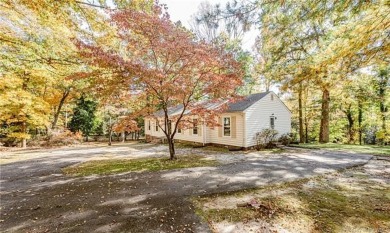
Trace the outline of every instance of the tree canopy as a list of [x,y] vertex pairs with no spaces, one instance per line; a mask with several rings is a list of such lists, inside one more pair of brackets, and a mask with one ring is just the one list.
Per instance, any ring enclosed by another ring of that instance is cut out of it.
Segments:
[[[196,41],[188,30],[172,23],[169,19],[168,15],[164,13],[160,6],[156,6],[153,13],[131,10],[124,10],[115,12],[111,15],[113,22],[118,28],[117,36],[122,40],[121,50],[115,51],[109,48],[80,41],[81,56],[87,59],[90,65],[99,67],[103,72],[94,73],[93,82],[97,83],[95,89],[109,94],[114,93],[136,96],[136,101],[146,103],[137,113],[146,116],[159,110],[163,111],[163,120],[157,117],[160,127],[166,136],[170,146],[171,158],[174,158],[173,139],[180,121],[187,117],[184,112],[190,111],[194,114],[200,115],[205,123],[209,125],[217,124],[216,119],[208,116],[218,109],[211,110],[203,105],[197,104],[200,100],[211,101],[233,97],[241,82],[240,73],[241,75],[240,64],[233,58],[232,54],[222,48],[209,45],[203,41]],[[175,116],[169,116],[169,109],[178,105],[183,106],[183,111]]]
[[[155,117],[169,142],[173,140],[179,123],[191,125],[191,118],[186,113],[198,114],[207,126],[217,126],[213,116],[223,110],[223,106],[210,110],[206,103],[227,100],[238,95],[244,95],[258,91],[274,90],[285,99],[293,113],[293,130],[299,134],[299,142],[317,141],[321,142],[372,143],[389,143],[389,75],[390,7],[387,1],[351,1],[296,0],[274,1],[263,0],[247,1],[231,1],[225,5],[203,2],[194,16],[189,29],[171,21],[166,6],[150,0],[120,0],[100,1],[66,0],[62,1],[40,0],[5,0],[0,3],[0,136],[21,142],[24,147],[28,139],[43,132],[47,134],[68,127],[68,117],[77,119],[77,103],[81,96],[97,102],[97,117],[108,133],[140,130],[139,116]],[[243,48],[243,37],[249,30],[255,30],[257,37],[252,51]],[[169,109],[179,105],[184,107],[181,114],[173,116],[169,115]],[[163,113],[163,120],[152,114],[159,111]],[[174,146],[170,143],[171,157],[174,158]],[[88,125],[84,134],[91,129]]]

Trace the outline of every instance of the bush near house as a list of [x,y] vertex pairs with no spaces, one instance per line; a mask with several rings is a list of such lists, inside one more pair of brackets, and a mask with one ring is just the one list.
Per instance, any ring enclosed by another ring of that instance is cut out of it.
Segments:
[[282,134],[279,138],[278,140],[281,144],[286,146],[290,145],[290,144],[293,140],[293,135],[290,133],[285,133],[287,134]]
[[256,149],[258,150],[267,149],[271,149],[276,147],[275,141],[276,143],[276,137],[278,133],[278,131],[273,129],[263,129],[263,130],[257,133],[256,134]]

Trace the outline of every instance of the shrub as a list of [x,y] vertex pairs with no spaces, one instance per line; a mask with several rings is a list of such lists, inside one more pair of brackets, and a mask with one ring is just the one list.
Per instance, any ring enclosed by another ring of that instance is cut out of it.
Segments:
[[380,145],[388,145],[390,142],[390,135],[387,134],[386,131],[382,130],[380,130],[376,132],[376,143]]
[[363,130],[364,134],[364,140],[365,144],[376,144],[376,133],[378,132],[378,128],[375,126],[371,126]]
[[263,130],[257,133],[256,134],[255,139],[256,137],[256,148],[257,150],[266,149],[271,149],[276,147],[275,140],[278,133],[278,131],[273,129],[263,129]]
[[41,139],[43,138],[38,137],[34,139],[29,141],[28,144],[30,146],[37,147],[42,146],[46,147],[59,146],[64,146],[68,145],[79,144],[82,142],[83,138],[81,133],[79,132],[73,133],[68,130],[64,130],[66,131],[52,132],[48,137]]
[[17,146],[18,140],[15,138],[10,138],[6,137],[8,138],[2,138],[1,141],[2,146],[8,147],[12,147]]
[[287,146],[290,145],[291,141],[292,143],[293,137],[292,133],[284,133],[286,134],[282,134],[279,138],[278,141],[283,145]]
[[83,138],[83,137],[80,131],[73,133],[68,130],[66,130],[58,133],[54,133],[50,136],[49,140],[46,141],[45,146],[61,146],[66,145],[79,144],[82,142]]

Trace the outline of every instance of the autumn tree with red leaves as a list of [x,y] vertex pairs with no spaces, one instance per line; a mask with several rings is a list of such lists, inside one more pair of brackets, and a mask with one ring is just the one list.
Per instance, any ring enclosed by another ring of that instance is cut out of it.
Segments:
[[[189,121],[188,113],[199,116],[203,123],[209,126],[214,126],[218,125],[215,114],[222,109],[222,105],[217,108],[209,109],[202,105],[197,104],[200,100],[205,101],[225,100],[235,96],[236,89],[241,85],[242,73],[239,63],[235,61],[233,57],[223,49],[214,47],[203,41],[196,41],[192,33],[180,26],[174,24],[160,6],[155,6],[153,14],[132,10],[116,11],[111,14],[112,23],[116,25],[118,29],[117,35],[120,42],[120,49],[110,48],[78,41],[82,57],[86,58],[89,64],[105,71],[99,75],[95,73],[93,80],[96,90],[107,95],[114,93],[130,93],[141,103],[146,103],[136,114],[146,116],[154,116],[159,123],[159,126],[166,137],[169,145],[170,159],[175,159],[174,138],[178,125]],[[169,115],[169,108],[179,105],[183,107],[181,113],[174,116]],[[157,110],[163,113],[161,119],[153,115]]]

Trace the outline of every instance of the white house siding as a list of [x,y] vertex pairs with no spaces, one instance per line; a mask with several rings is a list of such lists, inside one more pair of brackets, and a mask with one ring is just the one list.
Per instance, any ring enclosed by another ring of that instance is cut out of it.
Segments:
[[232,136],[228,137],[222,135],[221,137],[219,136],[218,129],[220,127],[216,127],[213,129],[208,128],[207,130],[209,133],[209,143],[212,143],[226,145],[241,147],[244,147],[244,119],[245,121],[244,115],[241,111],[236,113],[224,113],[220,116],[223,118],[224,117],[230,117],[235,116],[236,118],[236,136],[234,139]]
[[[192,134],[192,129],[186,129],[179,133],[175,133],[175,139],[195,142],[202,143],[212,143],[226,145],[241,147],[244,147],[244,116],[242,112],[237,113],[225,113],[221,115],[221,118],[226,117],[231,117],[235,116],[236,120],[236,127],[235,138],[232,136],[219,136],[218,129],[223,127],[216,127],[213,129],[204,126],[198,128],[198,134],[196,135]],[[149,119],[145,117],[145,134],[150,135],[156,137],[164,137],[165,135],[161,129],[155,131],[156,122],[154,120],[150,120],[151,124],[151,130],[148,129]],[[202,132],[199,131],[203,128]]]
[[[291,112],[287,108],[281,101],[274,93],[270,93],[258,101],[244,111],[245,115],[246,125],[245,124],[246,132],[246,143],[245,147],[248,147],[256,145],[255,134],[265,128],[270,128],[270,116],[275,116],[275,130],[279,131],[279,136],[282,134],[291,132]],[[271,95],[275,95],[272,101],[271,99]]]
[[[186,129],[181,131],[183,132],[179,133],[177,132],[175,135],[175,139],[190,141],[202,143],[206,139],[203,139],[204,132],[200,132],[202,127],[198,127],[198,134],[196,135],[192,134],[192,129]],[[148,125],[149,119],[147,118],[145,118],[145,134],[155,137],[165,137],[165,135],[161,129],[159,128],[157,132],[155,129],[156,123],[154,119],[150,120],[151,122],[151,130],[148,129]]]
[[[148,118],[145,118],[145,134],[150,135],[156,137],[161,137],[165,136],[165,135],[159,127],[158,131],[154,130],[156,129],[156,123],[154,119],[149,120]],[[150,121],[151,128],[150,126],[150,131],[148,125]]]
[[203,133],[204,132],[200,133],[201,127],[198,127],[198,134],[196,135],[192,134],[192,129],[181,130],[183,131],[180,133],[176,133],[175,135],[175,139],[184,140],[186,141],[190,141],[200,143],[205,143],[203,137]]

